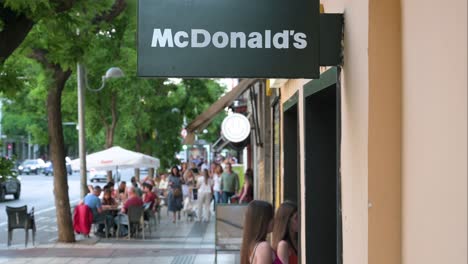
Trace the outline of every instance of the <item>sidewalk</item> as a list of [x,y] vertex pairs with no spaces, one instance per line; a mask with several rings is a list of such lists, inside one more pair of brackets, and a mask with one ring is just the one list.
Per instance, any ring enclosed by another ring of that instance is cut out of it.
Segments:
[[[120,264],[124,263],[193,264],[215,263],[215,236],[214,218],[208,223],[189,222],[182,216],[181,221],[175,224],[170,220],[172,216],[167,216],[165,207],[161,213],[161,222],[153,231],[151,236],[146,232],[145,240],[138,238],[127,239],[123,238],[118,239],[112,238],[107,239],[95,237],[85,238],[79,235],[76,236],[77,242],[72,244],[57,243],[43,244],[37,244],[33,247],[29,242],[28,248],[24,248],[24,232],[20,230],[15,230],[13,235],[14,239],[14,244],[8,248],[5,244],[0,244],[0,263],[16,264],[25,263],[67,264],[104,263]],[[216,263],[223,264],[239,263],[239,254],[218,254]]]

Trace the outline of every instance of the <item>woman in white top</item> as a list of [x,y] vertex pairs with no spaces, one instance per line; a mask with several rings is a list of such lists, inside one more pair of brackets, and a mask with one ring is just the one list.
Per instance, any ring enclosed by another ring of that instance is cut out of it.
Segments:
[[206,216],[205,220],[207,223],[210,219],[210,205],[212,194],[213,180],[209,177],[209,173],[207,169],[206,169],[202,171],[202,176],[199,176],[197,180],[198,196],[198,220],[199,222],[202,218],[202,211],[204,207],[204,209]]
[[220,202],[221,196],[221,191],[220,184],[221,176],[223,172],[223,170],[220,164],[216,164],[216,166],[213,175],[213,182],[214,200],[215,198],[214,205],[216,209],[216,204]]

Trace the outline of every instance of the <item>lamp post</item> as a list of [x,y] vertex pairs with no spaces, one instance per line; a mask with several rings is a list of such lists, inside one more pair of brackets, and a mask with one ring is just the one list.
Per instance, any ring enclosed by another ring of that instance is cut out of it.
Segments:
[[111,78],[116,78],[123,77],[124,75],[121,69],[116,67],[113,67],[107,70],[105,75],[102,78],[102,84],[100,88],[96,89],[90,89],[87,84],[86,74],[84,66],[78,62],[77,66],[78,100],[78,119],[79,141],[79,148],[80,170],[80,195],[82,199],[86,195],[88,190],[87,185],[86,151],[85,130],[85,116],[84,112],[85,106],[85,91],[84,87],[91,91],[95,91],[96,92],[101,90],[105,87],[105,83],[106,79]]

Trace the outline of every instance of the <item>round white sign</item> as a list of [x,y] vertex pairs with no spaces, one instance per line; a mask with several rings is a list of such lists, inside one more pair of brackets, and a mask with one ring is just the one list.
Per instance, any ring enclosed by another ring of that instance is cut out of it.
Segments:
[[240,142],[244,140],[249,136],[251,128],[249,120],[242,114],[235,113],[227,116],[223,121],[221,126],[222,132],[225,138],[230,141],[235,143]]

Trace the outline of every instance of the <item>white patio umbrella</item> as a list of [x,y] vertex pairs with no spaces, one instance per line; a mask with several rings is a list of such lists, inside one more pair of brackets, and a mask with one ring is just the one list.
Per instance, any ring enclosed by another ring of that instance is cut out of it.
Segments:
[[[90,154],[86,156],[86,166],[88,169],[105,170],[112,170],[118,168],[153,168],[157,169],[160,165],[159,159],[137,152],[132,151],[116,146],[115,146],[108,149]],[[72,170],[80,170],[80,159],[71,160]]]

